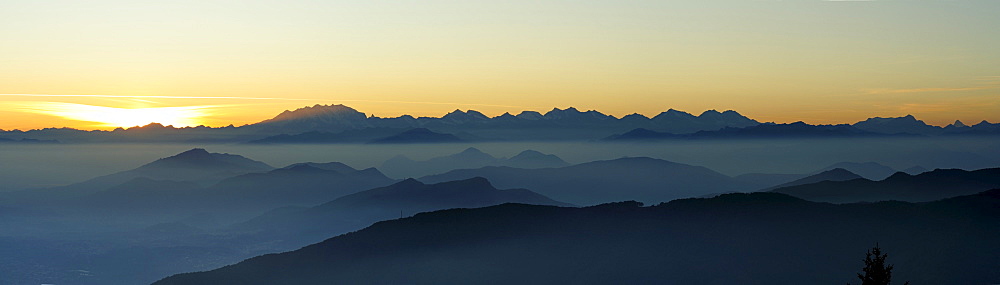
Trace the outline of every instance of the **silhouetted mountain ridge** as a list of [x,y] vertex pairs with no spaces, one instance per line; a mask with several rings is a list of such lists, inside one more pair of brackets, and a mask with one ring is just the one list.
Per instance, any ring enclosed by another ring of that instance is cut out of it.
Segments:
[[864,179],[864,178],[854,173],[842,168],[836,168],[824,171],[820,173],[809,176],[765,189],[765,190],[769,190],[800,185],[811,184],[826,181],[845,181],[857,179]]
[[831,138],[854,137],[868,137],[889,136],[886,134],[864,131],[848,125],[812,125],[801,122],[785,124],[767,123],[743,127],[725,127],[715,130],[702,130],[688,134],[679,134],[667,132],[660,132],[642,128],[634,129],[625,133],[610,136],[603,139],[607,141],[633,141],[675,139],[739,139],[762,138]]
[[991,168],[972,171],[956,169],[940,169],[915,175],[898,172],[881,181],[874,181],[866,179],[856,179],[844,181],[826,181],[808,184],[777,188],[771,191],[786,194],[812,201],[839,203],[886,201],[891,200],[913,202],[924,202],[972,194],[991,189],[1000,188],[1000,168]]
[[51,200],[66,199],[93,194],[130,181],[136,178],[147,178],[151,180],[162,180],[197,183],[202,186],[207,186],[237,175],[255,172],[269,171],[274,168],[260,161],[252,160],[242,156],[222,153],[210,153],[204,149],[196,148],[172,156],[159,159],[133,169],[98,177],[81,182],[63,186],[41,189],[33,189],[9,193],[5,195],[8,200],[19,201]]
[[4,204],[17,205],[41,211],[86,217],[100,217],[110,223],[114,220],[129,222],[133,220],[164,220],[177,219],[197,213],[211,213],[230,220],[246,218],[277,207],[294,205],[311,206],[364,190],[389,185],[395,182],[374,168],[359,170],[338,162],[320,163],[296,163],[283,168],[274,169],[267,165],[238,155],[210,153],[203,149],[193,149],[173,156],[162,158],[132,170],[99,177],[68,186],[8,193],[2,196]]
[[452,134],[440,133],[432,131],[426,128],[414,128],[394,135],[369,141],[369,143],[378,144],[394,144],[417,143],[448,143],[461,142],[463,140]]
[[832,170],[838,168],[848,170],[853,173],[870,180],[882,180],[898,172],[898,171],[890,167],[874,162],[839,162],[823,168],[819,170],[820,172]]
[[428,183],[434,183],[478,177],[485,177],[500,188],[525,188],[560,201],[581,205],[590,205],[603,203],[608,201],[637,200],[645,202],[661,202],[680,198],[693,197],[725,191],[740,191],[753,190],[748,186],[727,176],[703,167],[683,164],[657,159],[642,157],[626,157],[620,159],[597,161],[556,168],[524,169],[492,166],[475,169],[460,169],[437,175],[426,176],[418,179]]
[[178,128],[155,123],[146,126],[108,131],[84,131],[66,128],[52,128],[24,131],[0,131],[0,140],[14,140],[29,139],[69,143],[82,142],[243,142],[266,143],[351,143],[366,142],[391,135],[387,130],[393,130],[397,133],[403,130],[424,128],[466,139],[510,141],[541,140],[595,140],[639,129],[668,134],[692,134],[702,131],[709,132],[692,137],[707,138],[746,137],[846,137],[888,135],[942,135],[987,136],[1000,135],[1000,125],[983,121],[970,127],[958,121],[946,127],[931,126],[909,115],[897,118],[873,118],[850,125],[767,124],[772,126],[756,129],[751,128],[762,124],[731,110],[722,112],[708,110],[696,116],[686,112],[670,109],[651,118],[637,114],[617,118],[594,110],[582,111],[572,107],[564,109],[555,108],[543,114],[536,111],[523,111],[514,116],[508,113],[494,117],[489,117],[475,110],[456,110],[439,117],[415,117],[407,115],[391,118],[372,117],[345,105],[315,105],[292,110],[287,110],[270,119],[238,127],[231,126],[216,128],[202,126]]
[[1000,227],[981,227],[994,222],[1000,211],[1000,189],[973,195],[922,204],[884,203],[839,205],[811,202],[777,193],[728,194],[709,199],[682,199],[646,208],[635,202],[614,203],[584,208],[567,208],[513,204],[474,209],[452,209],[419,214],[409,218],[379,222],[363,230],[335,237],[291,252],[265,255],[211,271],[174,275],[153,284],[239,284],[391,283],[426,284],[524,283],[623,284],[735,284],[750,283],[813,284],[850,281],[857,270],[858,254],[877,242],[893,254],[894,277],[922,284],[988,284],[1000,279],[992,265],[1000,252]]
[[432,158],[421,161],[416,161],[404,156],[396,156],[382,163],[379,169],[394,177],[416,177],[442,173],[457,169],[479,168],[489,166],[505,166],[523,168],[546,168],[566,166],[570,165],[557,156],[532,150],[525,150],[510,158],[498,158],[473,147],[469,147],[460,152],[454,154]]
[[235,226],[236,230],[267,231],[276,236],[292,249],[327,238],[331,236],[359,229],[378,221],[403,217],[422,212],[456,208],[472,208],[490,206],[506,203],[518,203],[542,205],[571,206],[525,189],[498,190],[485,178],[478,177],[469,179],[432,184],[425,184],[413,179],[407,179],[388,186],[371,189],[344,196],[311,208],[284,208],[275,210]]

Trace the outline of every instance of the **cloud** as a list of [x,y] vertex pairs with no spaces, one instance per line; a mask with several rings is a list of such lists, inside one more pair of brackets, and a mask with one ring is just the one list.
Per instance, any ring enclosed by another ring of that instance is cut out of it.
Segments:
[[915,88],[893,89],[889,88],[869,89],[860,90],[866,94],[899,94],[916,93],[939,92],[960,92],[984,90],[995,89],[1000,89],[1000,76],[981,76],[973,79],[979,83],[975,86],[964,87],[944,88],[939,87],[931,88]]
[[346,102],[386,103],[411,104],[436,105],[469,106],[498,107],[515,108],[535,108],[531,106],[508,105],[458,102],[411,101],[385,100],[347,99],[290,98],[268,97],[249,97],[227,96],[150,96],[128,95],[112,95],[90,94],[0,94],[0,96],[23,97],[83,97],[106,98],[119,98],[144,99],[221,99],[244,100],[262,100],[305,101]]
[[127,95],[112,95],[90,94],[0,94],[0,96],[40,97],[84,97],[107,98],[129,98],[140,99],[144,98],[151,99],[229,99],[252,100],[286,100],[299,101],[316,100],[314,99],[284,98],[254,97],[243,97],[221,96],[209,96],[205,97],[195,96],[149,96]]
[[896,94],[915,93],[938,92],[952,92],[973,91],[980,90],[995,89],[1000,88],[1000,86],[979,86],[975,87],[946,88],[922,88],[900,89],[867,89],[861,90],[867,94]]

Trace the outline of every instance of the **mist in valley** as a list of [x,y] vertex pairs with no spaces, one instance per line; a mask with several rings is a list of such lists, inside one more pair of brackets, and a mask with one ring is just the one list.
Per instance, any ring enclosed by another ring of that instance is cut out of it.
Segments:
[[[678,199],[763,190],[798,179],[827,182],[860,178],[873,184],[900,170],[913,174],[870,187],[892,189],[904,178],[930,185],[956,185],[956,192],[931,196],[948,197],[977,193],[998,182],[987,173],[962,179],[987,182],[941,182],[920,172],[951,168],[971,170],[1000,166],[1000,145],[991,139],[938,137],[900,138],[704,140],[670,140],[654,142],[517,142],[414,144],[77,144],[5,145],[0,151],[0,172],[4,192],[0,199],[0,260],[11,280],[77,284],[145,284],[176,273],[210,270],[263,254],[289,251],[342,234],[363,229],[379,221],[410,217],[421,212],[457,208],[473,208],[510,203],[569,206],[591,206],[611,202],[634,200],[653,205]],[[832,169],[848,168],[847,177],[832,177]],[[909,197],[895,192],[881,195],[903,201]],[[809,191],[811,183],[785,192]],[[839,201],[865,201],[841,196]]]
[[[419,161],[458,153],[471,146],[496,157],[511,157],[527,149],[555,155],[572,164],[626,157],[649,157],[704,167],[732,176],[749,173],[806,173],[840,162],[876,162],[898,170],[918,166],[931,170],[937,168],[977,169],[1000,165],[1000,144],[991,138],[856,138],[851,139],[779,140],[688,140],[628,143],[590,142],[526,142],[382,145],[364,144],[318,144],[255,145],[245,144],[69,144],[47,145],[6,145],[0,148],[0,180],[4,181],[0,190],[7,191],[63,185],[81,181],[98,176],[134,168],[148,162],[193,148],[204,148],[212,152],[238,154],[279,167],[301,162],[341,162],[356,168],[380,167],[384,161],[400,155]],[[403,170],[400,174],[386,173],[393,178],[407,178]]]

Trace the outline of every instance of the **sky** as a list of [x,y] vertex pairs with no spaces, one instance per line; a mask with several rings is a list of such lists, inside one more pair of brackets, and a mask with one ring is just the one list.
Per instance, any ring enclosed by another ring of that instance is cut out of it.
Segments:
[[937,126],[960,120],[969,124],[1000,119],[1000,1],[887,1],[756,0],[560,1],[544,0],[522,1],[384,1],[372,0],[306,1],[285,0],[197,1],[84,1],[4,0],[0,6],[0,130],[57,127],[100,129],[141,125],[153,121],[177,126],[247,124],[270,118],[284,110],[319,104],[343,104],[383,118],[402,115],[439,116],[456,109],[474,109],[493,116],[508,112],[573,107],[619,116],[636,113],[652,116],[671,108],[697,114],[709,109],[734,110],[761,122],[853,123],[871,117],[896,117],[910,114]]

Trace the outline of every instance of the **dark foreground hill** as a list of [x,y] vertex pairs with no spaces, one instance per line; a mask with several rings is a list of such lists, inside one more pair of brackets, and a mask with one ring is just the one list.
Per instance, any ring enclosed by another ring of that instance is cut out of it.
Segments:
[[971,194],[1000,187],[1000,168],[992,168],[973,171],[957,169],[940,169],[915,175],[899,172],[881,181],[874,181],[866,179],[857,179],[842,181],[825,181],[816,183],[777,188],[771,191],[790,195],[812,201],[838,203],[866,202],[894,200],[912,202],[923,202]]
[[732,178],[704,167],[695,166],[646,157],[629,157],[618,159],[592,162],[557,168],[525,169],[506,167],[490,167],[456,170],[442,174],[423,177],[418,180],[433,183],[479,177],[486,178],[500,188],[522,188],[531,190],[556,200],[581,205],[592,205],[614,201],[636,200],[648,203],[654,203],[729,191],[740,191],[753,190],[747,185]]
[[895,265],[894,280],[908,280],[915,284],[993,284],[1000,281],[1000,227],[1000,189],[923,204],[895,202],[839,205],[810,202],[777,193],[728,194],[709,199],[683,199],[647,208],[633,202],[614,203],[585,208],[569,208],[507,204],[487,208],[446,210],[416,215],[410,218],[381,222],[358,232],[346,234],[291,252],[261,256],[212,271],[176,275],[154,283],[158,285],[189,284],[835,284],[854,281],[866,249],[878,242],[889,254],[889,261]]

